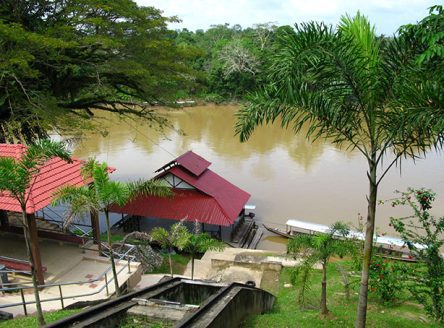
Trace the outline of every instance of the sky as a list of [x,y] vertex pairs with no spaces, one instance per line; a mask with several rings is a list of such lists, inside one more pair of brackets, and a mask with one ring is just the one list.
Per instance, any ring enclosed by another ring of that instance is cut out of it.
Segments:
[[441,0],[336,0],[290,0],[284,1],[272,0],[135,0],[139,5],[155,7],[162,10],[166,16],[178,16],[183,22],[171,25],[170,28],[175,29],[186,28],[193,31],[197,29],[207,29],[212,25],[228,23],[232,25],[239,24],[243,27],[250,27],[255,24],[272,22],[277,25],[291,25],[302,22],[315,20],[335,24],[339,21],[340,16],[347,12],[352,15],[359,10],[370,19],[371,23],[375,25],[378,34],[392,35],[402,25],[409,23],[416,23],[428,14],[428,9],[431,5],[442,3]]

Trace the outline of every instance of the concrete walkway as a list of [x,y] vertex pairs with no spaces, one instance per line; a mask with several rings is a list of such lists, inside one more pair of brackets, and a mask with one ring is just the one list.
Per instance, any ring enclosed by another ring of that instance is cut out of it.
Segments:
[[[194,279],[211,280],[226,283],[238,282],[243,283],[247,281],[254,281],[257,286],[261,286],[263,274],[267,271],[279,271],[283,267],[295,266],[299,261],[287,257],[284,253],[262,250],[249,250],[241,248],[226,248],[221,252],[213,251],[207,251],[200,260],[195,260]],[[191,277],[191,260],[185,271],[184,276]]]
[[[111,271],[107,272],[107,278],[109,282],[108,289],[108,294],[105,285],[105,276],[101,277],[98,281],[92,281],[105,272],[109,267],[109,263],[106,258],[102,259],[96,259],[86,258],[53,283],[76,282],[82,282],[83,283],[61,286],[62,294],[64,298],[64,306],[66,306],[81,301],[90,301],[106,299],[114,293],[115,289]],[[40,293],[40,298],[42,302],[43,311],[61,310],[62,306],[60,299],[60,290],[58,286],[43,289]],[[122,261],[121,263],[116,263],[116,271],[122,271],[118,274],[119,286],[125,283],[135,275],[139,266],[138,262],[131,265],[131,273],[128,273],[127,263]],[[0,306],[23,302],[20,293],[5,293],[0,295]],[[15,316],[25,314],[24,309],[21,305],[0,309],[11,313]],[[35,299],[32,287],[31,288],[25,291],[25,302],[33,302]],[[36,312],[34,303],[27,306],[28,314]]]
[[[108,258],[97,256],[97,252],[91,252],[83,250],[77,245],[41,239],[40,244],[43,265],[47,268],[45,275],[45,284],[80,282],[76,284],[66,285],[61,287],[63,298],[84,295],[86,296],[64,299],[64,306],[81,301],[90,301],[108,298],[103,274],[108,270],[107,277],[109,282],[108,291],[111,296],[115,290],[110,269],[110,262]],[[27,260],[23,237],[11,235],[0,235],[0,255]],[[126,261],[116,261],[116,268],[118,273],[119,286],[127,282],[132,287],[136,285],[141,274],[140,264],[136,262],[130,264],[131,273],[128,273],[128,266]],[[42,306],[45,311],[62,309],[59,286],[44,288],[39,294],[42,301]],[[24,314],[24,309],[22,305],[4,308],[1,306],[23,302],[20,293],[0,293],[0,311],[11,312],[15,316]],[[8,277],[11,283],[20,283],[32,287],[30,277],[9,274]],[[35,301],[33,288],[25,289],[25,302],[31,302]],[[36,311],[34,304],[29,304],[27,308],[28,314]],[[56,299],[52,301],[44,301],[44,300]]]

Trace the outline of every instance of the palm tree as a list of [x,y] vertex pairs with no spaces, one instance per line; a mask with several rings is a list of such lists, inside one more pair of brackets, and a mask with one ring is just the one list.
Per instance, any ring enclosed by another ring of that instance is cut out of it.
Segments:
[[19,202],[22,212],[22,221],[27,253],[31,267],[32,280],[37,311],[38,322],[41,327],[45,324],[39,294],[37,279],[37,274],[33,255],[27,214],[26,212],[27,202],[32,191],[34,178],[40,171],[41,166],[51,158],[58,157],[66,161],[71,162],[70,154],[62,143],[47,140],[43,140],[29,146],[26,151],[18,160],[10,157],[0,157],[0,191],[6,191]]
[[352,254],[356,246],[352,241],[345,239],[351,230],[347,226],[339,221],[332,225],[327,233],[320,233],[312,235],[303,234],[297,235],[289,240],[288,247],[288,253],[293,254],[297,254],[302,256],[302,261],[295,272],[297,275],[302,275],[303,283],[301,287],[301,292],[299,296],[299,301],[303,302],[305,290],[305,285],[308,281],[309,277],[314,265],[319,262],[322,264],[322,279],[321,300],[320,304],[322,315],[327,315],[329,311],[327,307],[327,268],[329,260],[332,256],[338,256],[342,257],[348,254]]
[[166,250],[168,253],[170,272],[171,277],[173,277],[173,271],[171,254],[174,248],[181,250],[185,248],[190,238],[190,234],[187,228],[183,225],[182,221],[172,225],[169,231],[161,227],[157,227],[152,230],[150,234],[152,241],[158,242],[162,249]]
[[204,253],[209,250],[221,250],[225,248],[225,244],[220,241],[213,238],[207,233],[203,233],[200,231],[198,222],[196,220],[194,227],[194,232],[190,235],[188,240],[183,250],[191,255],[191,279],[194,280],[194,271],[195,257],[199,254]]
[[119,206],[123,206],[137,196],[150,195],[165,197],[171,195],[171,190],[161,182],[156,180],[141,180],[134,182],[125,183],[117,181],[110,181],[106,162],[101,164],[93,160],[89,160],[84,167],[84,173],[92,178],[93,183],[88,186],[76,187],[68,186],[60,189],[54,196],[53,205],[63,204],[67,204],[69,208],[67,220],[65,225],[69,225],[75,216],[83,216],[95,211],[102,211],[105,215],[105,219],[107,230],[107,238],[110,255],[110,260],[116,292],[116,296],[120,296],[120,292],[114,258],[109,215],[111,205],[115,204]]
[[[321,137],[328,138],[333,142],[361,152],[368,164],[369,191],[360,293],[356,327],[365,327],[367,303],[369,268],[373,241],[378,187],[387,172],[403,158],[419,156],[434,146],[438,147],[443,134],[444,118],[442,114],[444,88],[441,82],[428,78],[428,70],[415,62],[415,52],[408,38],[378,38],[368,20],[358,13],[355,17],[343,16],[336,30],[322,23],[310,23],[281,28],[277,33],[273,54],[270,59],[266,84],[257,92],[250,97],[250,104],[238,111],[236,129],[242,141],[246,141],[258,125],[270,123],[280,118],[282,127],[291,126],[297,134],[305,126],[309,127],[307,137],[313,140]],[[383,160],[389,152],[395,154],[380,171]]]

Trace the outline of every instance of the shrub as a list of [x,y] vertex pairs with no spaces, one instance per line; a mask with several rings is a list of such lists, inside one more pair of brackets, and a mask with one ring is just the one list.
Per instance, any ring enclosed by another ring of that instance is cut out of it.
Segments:
[[369,275],[370,276],[369,283],[370,292],[376,294],[385,305],[392,305],[400,297],[402,292],[405,288],[403,282],[406,281],[405,277],[407,277],[409,270],[408,266],[402,262],[389,260],[379,257],[374,257],[372,261],[371,260]]

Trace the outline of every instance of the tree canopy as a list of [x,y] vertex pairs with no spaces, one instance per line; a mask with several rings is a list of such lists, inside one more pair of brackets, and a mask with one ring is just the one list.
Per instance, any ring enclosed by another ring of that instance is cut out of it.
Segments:
[[177,31],[176,41],[178,45],[194,46],[201,51],[192,62],[193,68],[201,72],[198,78],[200,85],[199,89],[189,90],[189,95],[194,95],[209,101],[236,100],[243,99],[247,93],[256,89],[263,79],[262,73],[267,62],[275,32],[277,27],[271,23],[264,23],[245,28],[239,25],[220,24],[211,26],[208,30],[198,30],[194,32],[184,29]]
[[193,71],[187,61],[195,54],[191,48],[184,45],[176,46],[173,32],[167,28],[167,23],[177,21],[177,17],[165,17],[160,10],[150,7],[141,7],[131,0],[108,1],[104,0],[4,0],[0,5],[0,141],[29,140],[52,131],[71,133],[87,126],[88,119],[94,115],[93,108],[125,114],[135,114],[161,124],[165,122],[148,106],[173,99],[177,90],[193,82]]
[[[283,127],[292,127],[296,133],[308,126],[307,138],[327,138],[334,143],[359,151],[368,163],[367,175],[369,184],[368,204],[359,306],[356,327],[365,327],[368,284],[368,272],[371,256],[376,214],[376,202],[379,185],[389,169],[403,158],[416,157],[425,153],[432,147],[440,148],[444,134],[443,98],[444,86],[442,77],[432,81],[429,76],[436,76],[430,66],[417,64],[420,51],[412,40],[404,36],[389,39],[377,37],[374,28],[366,18],[359,13],[355,17],[343,16],[337,27],[315,22],[296,24],[294,29],[284,27],[278,31],[266,77],[267,81],[257,92],[251,95],[249,104],[238,112],[236,130],[242,141],[247,140],[258,125],[279,121]],[[388,163],[382,167],[388,153],[392,154]]]

